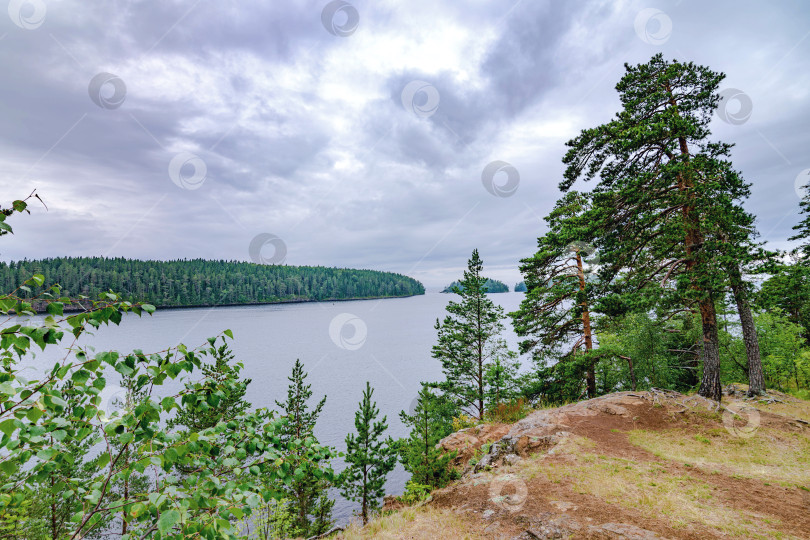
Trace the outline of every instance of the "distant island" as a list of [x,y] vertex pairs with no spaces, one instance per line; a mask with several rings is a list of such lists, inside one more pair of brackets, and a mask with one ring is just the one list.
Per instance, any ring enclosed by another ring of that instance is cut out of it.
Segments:
[[187,307],[362,299],[401,297],[425,294],[424,286],[418,281],[403,275],[389,272],[322,267],[265,265],[236,261],[192,259],[164,261],[95,257],[67,257],[0,263],[0,282],[5,290],[14,290],[35,273],[44,275],[46,283],[58,283],[62,288],[62,294],[74,298],[82,295],[96,299],[99,293],[111,290],[122,295],[125,300],[146,302],[159,307]]
[[[500,281],[491,279],[488,278],[485,284],[488,293],[504,293],[509,292],[508,286],[504,283]],[[449,285],[445,289],[440,292],[444,293],[452,293],[454,288],[457,287],[461,288],[458,281],[454,281]]]
[[514,292],[527,292],[527,287],[524,281],[521,282],[516,284],[514,288]]

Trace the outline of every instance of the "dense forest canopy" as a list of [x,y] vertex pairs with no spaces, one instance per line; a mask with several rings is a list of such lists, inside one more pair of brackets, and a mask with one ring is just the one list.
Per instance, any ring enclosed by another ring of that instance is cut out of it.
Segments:
[[127,300],[148,302],[157,306],[175,307],[184,306],[265,303],[288,301],[319,301],[382,297],[397,297],[424,294],[424,287],[420,282],[403,275],[387,272],[320,267],[261,265],[246,262],[201,260],[147,261],[119,258],[90,257],[76,258],[68,257],[0,263],[0,281],[4,290],[14,290],[33,274],[44,274],[46,283],[59,283],[67,296],[75,297],[81,295],[96,298],[100,292],[115,290]]

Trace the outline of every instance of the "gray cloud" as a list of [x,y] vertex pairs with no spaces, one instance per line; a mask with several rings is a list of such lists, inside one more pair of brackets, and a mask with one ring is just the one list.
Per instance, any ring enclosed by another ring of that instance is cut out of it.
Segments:
[[[287,263],[372,268],[409,273],[435,289],[459,276],[472,248],[478,247],[492,275],[511,284],[519,280],[518,260],[531,254],[543,226],[541,219],[557,199],[564,143],[581,129],[609,120],[619,107],[614,87],[626,63],[642,62],[661,50],[667,57],[695,61],[728,73],[727,86],[744,90],[754,104],[750,120],[738,126],[713,120],[714,136],[735,143],[735,165],[753,185],[748,207],[757,214],[763,238],[782,248],[798,218],[794,176],[810,166],[806,153],[809,117],[807,7],[799,1],[742,8],[736,3],[655,2],[673,23],[666,42],[654,46],[635,35],[634,18],[648,3],[511,1],[468,4],[354,2],[361,20],[355,33],[343,38],[326,32],[319,17],[326,2],[115,2],[92,8],[79,1],[48,2],[43,25],[29,31],[0,16],[0,114],[0,183],[8,200],[38,189],[50,206],[20,220],[0,252],[4,260],[71,254],[157,258],[194,257],[249,259],[248,244],[259,232],[277,234],[288,246]],[[496,198],[481,186],[481,169],[494,159],[509,162],[520,172],[520,186],[513,197]],[[118,109],[101,109],[88,96],[88,83],[99,72],[113,73],[126,83],[126,98]],[[195,190],[181,189],[169,176],[169,162],[180,152],[195,154],[206,164],[207,177]],[[401,105],[402,88],[416,79],[434,86],[441,100],[434,113],[421,117]]]

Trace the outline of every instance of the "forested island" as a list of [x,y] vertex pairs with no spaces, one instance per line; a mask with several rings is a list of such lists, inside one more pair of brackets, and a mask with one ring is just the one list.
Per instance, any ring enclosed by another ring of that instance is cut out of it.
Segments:
[[[489,278],[487,278],[484,286],[487,293],[504,293],[509,292],[508,286],[504,283],[500,281]],[[454,281],[446,287],[440,292],[445,293],[450,293],[455,292],[455,288],[463,289],[463,284],[458,281]]]
[[525,281],[521,281],[515,285],[514,290],[516,292],[527,292],[527,287]]
[[38,260],[26,260],[0,264],[0,281],[4,290],[15,290],[34,274],[44,275],[47,283],[61,285],[63,294],[72,297],[80,295],[94,298],[104,291],[114,290],[126,300],[146,302],[159,307],[180,307],[338,300],[411,296],[424,294],[424,287],[420,282],[404,275],[388,272],[323,267],[266,265],[235,261],[192,259],[166,261],[95,257],[61,257]]

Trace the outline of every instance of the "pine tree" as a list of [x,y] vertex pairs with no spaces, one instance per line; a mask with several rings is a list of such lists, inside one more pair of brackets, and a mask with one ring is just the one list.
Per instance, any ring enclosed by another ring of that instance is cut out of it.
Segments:
[[[665,61],[659,53],[645,64],[626,66],[627,73],[616,86],[623,108],[611,122],[584,131],[568,143],[570,149],[563,160],[567,167],[561,189],[566,192],[581,177],[587,181],[599,175],[599,183],[594,191],[594,206],[602,210],[601,235],[611,240],[611,248],[602,252],[603,261],[607,258],[617,268],[647,271],[646,280],[673,278],[675,285],[665,290],[675,300],[700,314],[703,333],[702,340],[703,373],[699,394],[715,400],[721,399],[719,340],[715,303],[722,295],[727,282],[727,275],[718,257],[725,252],[722,239],[713,233],[718,229],[713,210],[717,205],[724,208],[737,205],[749,194],[748,186],[737,173],[732,174],[728,158],[732,145],[709,141],[709,123],[720,98],[716,90],[725,76],[698,64]],[[633,264],[640,253],[656,264],[638,268]]]
[[455,456],[455,452],[447,453],[435,447],[441,439],[453,432],[453,419],[455,408],[444,396],[438,396],[432,393],[426,384],[420,391],[412,415],[402,411],[400,417],[403,423],[410,428],[409,436],[397,442],[401,462],[406,470],[411,473],[411,481],[434,488],[443,487],[451,477],[449,463]]
[[803,220],[792,228],[797,231],[795,235],[791,236],[788,240],[800,240],[802,242],[796,251],[796,256],[801,255],[801,257],[797,257],[799,262],[807,265],[810,260],[810,184],[805,184],[803,187],[804,194],[800,203],[800,215],[804,215]]
[[757,295],[756,305],[761,309],[769,311],[782,310],[789,321],[799,325],[803,328],[803,337],[810,342],[810,266],[803,259],[801,253],[797,251],[792,253],[786,264],[779,264],[770,270],[770,277],[764,281]]
[[432,356],[441,362],[445,380],[436,384],[460,410],[482,420],[487,407],[497,405],[488,401],[488,385],[487,374],[492,363],[499,362],[505,374],[512,373],[516,364],[515,353],[510,351],[500,335],[503,330],[504,311],[485,295],[487,278],[482,276],[483,264],[476,249],[474,250],[463,278],[453,290],[460,298],[459,302],[450,301],[445,309],[448,313],[443,322],[436,321],[435,327],[438,332],[438,344],[433,347]]
[[[718,218],[711,220],[719,226],[716,234],[720,240],[722,249],[722,265],[728,276],[731,292],[736,305],[740,321],[747,360],[746,370],[749,381],[748,396],[760,395],[766,390],[758,337],[753,314],[750,306],[754,288],[744,280],[743,271],[759,273],[775,258],[776,253],[763,249],[762,244],[754,242],[758,234],[754,226],[754,216],[746,212],[742,208],[729,205],[726,200],[726,208],[719,203],[713,212]],[[737,173],[729,171],[732,175]]]
[[[572,191],[559,200],[545,220],[550,230],[538,239],[538,251],[534,256],[521,260],[521,271],[528,289],[518,311],[511,313],[517,335],[528,338],[520,343],[521,353],[531,353],[536,364],[543,367],[548,362],[580,360],[576,353],[589,355],[593,349],[592,306],[597,289],[589,263],[594,261],[595,251],[591,217],[587,215],[590,205],[588,195]],[[595,397],[596,387],[593,361],[585,360],[585,380],[588,397]]]
[[[329,484],[324,480],[311,475],[294,477],[291,483],[282,487],[290,504],[290,511],[293,516],[292,531],[294,535],[308,537],[326,532],[332,526],[331,513],[334,501],[329,499],[327,495]],[[312,396],[311,385],[305,384],[307,375],[301,362],[298,358],[293,367],[292,373],[288,380],[287,400],[283,403],[276,401],[282,415],[287,421],[278,437],[284,446],[295,440],[318,442],[313,431],[326,401],[326,395],[310,411],[308,402]],[[303,462],[305,447],[296,446],[297,452],[286,457],[294,471]]]
[[214,359],[213,363],[207,364],[202,367],[202,375],[215,386],[227,381],[235,383],[227,385],[227,389],[216,405],[211,406],[202,414],[197,411],[192,412],[186,409],[180,409],[175,417],[167,422],[167,427],[171,429],[180,426],[191,432],[198,432],[215,426],[220,422],[227,422],[239,416],[250,408],[251,404],[243,399],[251,379],[239,380],[240,373],[243,366],[241,362],[230,364],[234,359],[234,355],[225,341],[217,348],[214,339],[209,338],[210,347],[205,352]]
[[355,415],[356,434],[351,433],[346,436],[346,457],[347,468],[341,473],[339,482],[342,495],[348,499],[360,503],[360,515],[364,525],[368,522],[370,513],[380,507],[380,502],[383,496],[386,478],[396,465],[397,457],[395,444],[390,437],[384,440],[382,438],[388,427],[386,416],[377,422],[379,410],[372,400],[373,390],[368,382],[358,409]]

